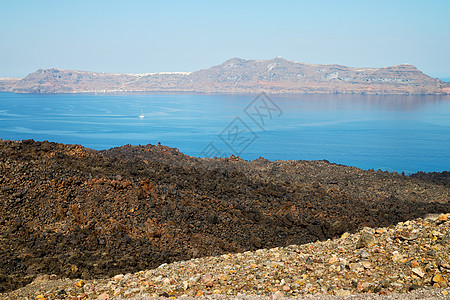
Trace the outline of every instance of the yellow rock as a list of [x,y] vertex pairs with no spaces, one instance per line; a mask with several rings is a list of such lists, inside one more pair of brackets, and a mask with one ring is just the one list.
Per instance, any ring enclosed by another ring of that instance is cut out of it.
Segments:
[[434,275],[432,279],[432,282],[435,283],[441,284],[442,283],[447,283],[447,281],[442,275],[438,273],[439,274]]
[[449,214],[441,214],[440,216],[439,214],[438,220],[441,221],[447,221],[449,216]]
[[345,239],[345,238],[349,237],[350,234],[348,232],[344,232],[346,233],[342,234],[341,239]]
[[85,285],[84,281],[83,280],[79,280],[76,284],[76,287],[80,288],[81,287]]
[[203,296],[203,292],[200,288],[200,290],[198,290],[195,296],[198,297],[199,297]]

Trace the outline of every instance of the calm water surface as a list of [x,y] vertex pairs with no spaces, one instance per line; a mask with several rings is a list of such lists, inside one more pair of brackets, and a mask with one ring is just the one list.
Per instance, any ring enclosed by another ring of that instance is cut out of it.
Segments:
[[[265,109],[260,107],[259,112],[266,116],[262,127],[257,115],[252,119],[243,111],[256,96],[245,96],[166,94],[67,94],[45,95],[0,93],[0,139],[23,139],[46,140],[64,143],[78,144],[95,149],[105,149],[126,144],[155,144],[160,142],[164,145],[179,148],[182,153],[197,156],[212,152],[204,149],[212,142],[215,148],[230,156],[233,152],[229,145],[245,159],[254,159],[260,156],[273,160],[282,159],[328,160],[332,162],[368,169],[372,168],[399,172],[436,171],[450,170],[450,96],[410,96],[322,95],[271,96],[272,100],[282,112],[272,111],[270,118]],[[238,144],[231,134],[236,124],[247,130],[241,134],[247,142]],[[145,117],[140,119],[141,110]]]

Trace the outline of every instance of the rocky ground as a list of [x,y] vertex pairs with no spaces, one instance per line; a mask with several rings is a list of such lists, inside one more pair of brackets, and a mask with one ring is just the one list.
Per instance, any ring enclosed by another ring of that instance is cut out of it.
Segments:
[[[228,253],[245,253],[230,257],[249,270],[261,277],[257,270],[269,270],[273,266],[262,264],[278,252],[280,268],[300,268],[303,272],[293,281],[281,283],[282,275],[275,279],[267,278],[267,287],[273,287],[284,293],[302,293],[305,287],[317,292],[345,292],[350,283],[364,292],[381,286],[381,291],[404,291],[413,285],[405,276],[411,276],[402,264],[400,277],[387,279],[389,283],[356,280],[336,285],[326,281],[332,272],[352,272],[359,276],[369,271],[377,278],[377,268],[383,263],[370,259],[380,256],[384,248],[402,253],[399,245],[409,245],[400,237],[389,237],[388,232],[374,233],[380,253],[368,249],[369,257],[359,257],[356,252],[345,261],[329,262],[332,257],[299,257],[306,245],[274,250],[263,250],[308,243],[340,237],[345,232],[356,232],[364,227],[384,227],[421,217],[428,213],[445,213],[449,211],[450,173],[404,175],[371,170],[367,171],[320,161],[281,161],[271,162],[261,158],[250,162],[234,157],[223,159],[200,159],[183,155],[175,149],[162,146],[126,146],[105,151],[95,151],[75,145],[65,145],[46,142],[0,140],[0,292],[12,291],[43,277],[38,274],[54,274],[51,278],[77,278],[86,282],[73,294],[89,293],[98,297],[97,291],[89,291],[89,280],[116,276],[155,268],[165,263],[185,261],[193,266],[190,274],[200,275],[200,269],[212,275],[211,293],[218,289],[225,292],[233,289],[215,285],[221,272],[195,267],[202,261],[190,260],[208,256],[212,266],[227,262]],[[431,268],[420,257],[415,260],[425,274],[417,280],[416,286],[430,286],[429,278],[441,265]],[[157,287],[154,274],[173,265],[167,265],[151,272],[124,276],[125,280],[146,277]],[[344,243],[341,247],[345,252],[356,237],[331,240],[317,247],[335,247],[333,243]],[[449,225],[445,222],[433,227],[442,234],[435,236],[448,255],[446,233],[436,228]],[[182,291],[196,294],[204,282],[200,279]],[[169,278],[167,286],[178,285],[192,278],[171,278],[160,274],[164,278]],[[256,268],[251,267],[245,251],[254,250]],[[409,233],[426,224],[403,230]],[[122,280],[102,280],[122,285]],[[287,265],[284,257],[297,260]],[[411,262],[403,255],[400,264]],[[323,280],[307,281],[317,275]],[[68,295],[73,292],[68,288],[63,290]],[[365,266],[361,263],[368,260],[371,265]],[[240,290],[251,290],[249,285]],[[154,293],[165,293],[155,288]],[[439,253],[439,249],[427,249]],[[421,235],[414,240],[422,241]],[[204,295],[209,291],[202,288]],[[441,258],[448,262],[448,256]]]
[[268,296],[272,298],[293,297],[312,295],[326,300],[332,295],[342,297],[366,293],[361,299],[373,298],[377,294],[385,299],[433,299],[450,298],[448,287],[450,275],[450,224],[449,213],[440,215],[428,215],[423,219],[403,222],[387,228],[365,228],[354,234],[345,233],[341,236],[327,241],[252,251],[201,258],[161,265],[155,269],[125,274],[119,274],[109,279],[93,280],[61,280],[55,275],[39,276],[32,284],[8,294],[0,295],[0,299],[146,299],[153,297],[196,297],[214,295],[240,296],[239,298]]

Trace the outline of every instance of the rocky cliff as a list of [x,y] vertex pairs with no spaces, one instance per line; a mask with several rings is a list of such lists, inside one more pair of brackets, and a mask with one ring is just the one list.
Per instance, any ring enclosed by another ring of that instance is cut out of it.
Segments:
[[406,64],[380,68],[357,68],[338,65],[323,65],[294,62],[278,57],[271,60],[250,60],[235,58],[229,60],[220,65],[190,73],[186,72],[131,74],[103,73],[80,71],[53,69],[41,69],[19,80],[0,80],[0,91],[6,91],[22,93],[66,93],[89,92],[135,92],[139,91],[166,92],[241,93],[257,93],[261,92],[274,93],[343,93],[378,94],[450,94],[450,84],[428,76],[412,65]]

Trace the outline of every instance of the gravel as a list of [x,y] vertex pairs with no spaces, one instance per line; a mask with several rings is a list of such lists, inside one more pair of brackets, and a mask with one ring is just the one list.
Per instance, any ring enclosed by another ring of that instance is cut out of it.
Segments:
[[[424,299],[432,297],[441,298],[448,297],[450,272],[450,223],[449,214],[441,214],[399,223],[395,226],[384,228],[365,228],[354,234],[344,233],[340,238],[319,242],[266,249],[194,259],[162,265],[155,269],[145,270],[134,273],[120,274],[108,279],[84,280],[60,280],[49,275],[41,277],[30,285],[0,297],[6,299],[126,299],[148,299],[152,297],[200,297],[205,296],[212,299],[224,299],[236,297],[244,299],[295,297],[307,299],[311,297],[322,299],[402,299]],[[372,235],[374,242],[362,247],[360,241],[365,238],[368,234]]]

